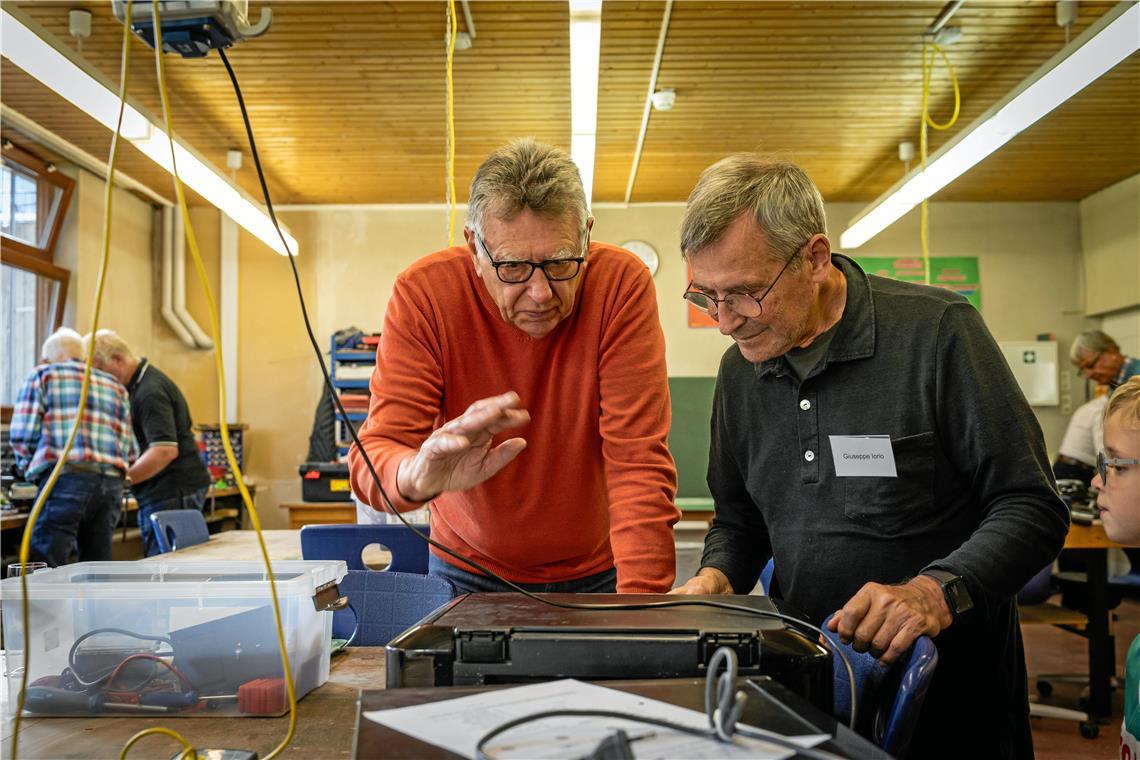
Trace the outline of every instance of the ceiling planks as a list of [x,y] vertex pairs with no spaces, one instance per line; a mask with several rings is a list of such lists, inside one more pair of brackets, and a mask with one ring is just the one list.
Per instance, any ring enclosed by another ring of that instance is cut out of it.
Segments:
[[[918,142],[921,36],[944,2],[715,2],[679,0],[674,5],[657,86],[677,89],[673,111],[652,112],[632,201],[683,201],[703,168],[733,150],[761,150],[803,163],[830,201],[866,201],[878,196],[904,174],[895,152],[901,139]],[[241,82],[276,203],[424,203],[444,200],[446,2],[272,2],[275,22],[266,36],[234,46],[229,55]],[[489,151],[512,137],[528,136],[568,147],[570,118],[568,14],[566,2],[500,2],[471,2],[477,33],[473,48],[455,53],[456,184],[460,201],[476,167]],[[936,196],[937,200],[1077,200],[1140,170],[1140,56],[1136,54]],[[995,102],[1064,45],[1064,31],[1055,25],[1053,2],[970,0],[952,20],[965,34],[947,53],[956,67],[963,103],[956,129],[931,133],[931,151]],[[594,201],[623,201],[665,2],[604,2]],[[177,132],[220,167],[229,148],[246,148],[241,119],[225,70],[214,55],[204,59],[166,58]],[[0,99],[100,158],[110,145],[108,132],[5,61],[0,66]],[[107,2],[41,2],[16,3],[68,45],[67,9],[83,5],[94,13],[93,32],[81,51],[101,72],[117,82],[121,32]],[[132,43],[132,95],[157,114],[153,53],[137,40]],[[169,197],[170,178],[132,148],[120,160],[124,171]],[[932,85],[933,114],[943,120],[953,105],[947,72],[939,63]],[[1084,0],[1074,36],[1112,6],[1111,2]],[[259,193],[249,160],[237,179],[248,192]]]

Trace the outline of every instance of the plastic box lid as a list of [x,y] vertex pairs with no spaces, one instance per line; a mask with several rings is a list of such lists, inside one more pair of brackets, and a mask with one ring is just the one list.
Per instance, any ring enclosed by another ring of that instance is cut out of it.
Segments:
[[[33,601],[49,599],[148,598],[248,598],[271,597],[263,561],[199,561],[155,558],[137,561],[75,563],[36,573],[27,577],[29,596]],[[318,588],[343,579],[348,570],[343,560],[297,560],[272,562],[278,596],[283,599],[312,597]],[[0,580],[0,596],[6,604],[23,599],[20,577]]]

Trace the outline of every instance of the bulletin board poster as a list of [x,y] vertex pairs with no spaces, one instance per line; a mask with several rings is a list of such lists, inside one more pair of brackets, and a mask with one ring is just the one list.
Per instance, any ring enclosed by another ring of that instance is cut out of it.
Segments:
[[[929,259],[931,270],[930,284],[934,286],[942,287],[962,295],[980,312],[982,305],[980,283],[980,271],[977,257],[937,257]],[[919,257],[894,258],[890,257],[855,257],[855,261],[868,273],[907,282],[924,283],[923,262]]]

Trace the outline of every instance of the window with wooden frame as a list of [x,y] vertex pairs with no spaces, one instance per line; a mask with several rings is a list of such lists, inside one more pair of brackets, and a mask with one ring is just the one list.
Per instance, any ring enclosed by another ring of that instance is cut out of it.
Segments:
[[41,344],[62,322],[70,271],[54,265],[54,254],[63,220],[74,188],[74,181],[55,170],[55,166],[42,160],[5,139],[0,157],[0,299],[3,367],[0,371],[0,403],[6,420],[24,378],[38,361]]

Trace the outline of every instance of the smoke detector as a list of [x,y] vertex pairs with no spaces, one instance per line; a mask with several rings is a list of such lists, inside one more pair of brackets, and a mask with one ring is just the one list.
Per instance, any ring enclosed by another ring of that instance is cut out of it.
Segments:
[[663,88],[653,93],[652,98],[652,104],[654,109],[660,111],[666,111],[671,110],[674,106],[676,98],[676,94],[674,88]]

